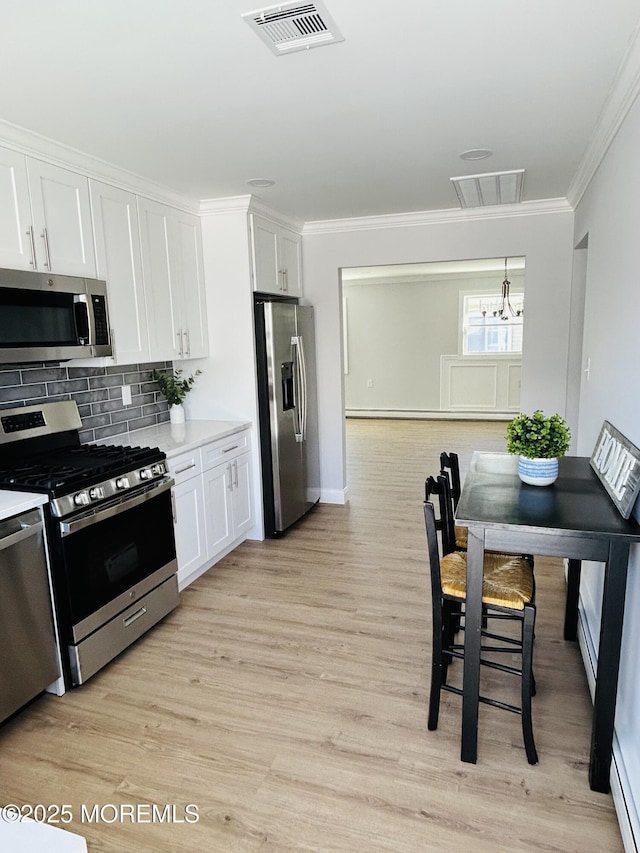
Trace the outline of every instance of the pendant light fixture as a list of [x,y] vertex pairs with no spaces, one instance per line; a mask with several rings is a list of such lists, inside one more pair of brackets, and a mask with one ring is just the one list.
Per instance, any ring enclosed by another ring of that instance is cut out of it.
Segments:
[[[501,301],[493,308],[492,312],[493,316],[502,320],[507,321],[513,318],[520,317],[524,314],[524,302],[522,296],[514,308],[510,299],[510,281],[508,280],[507,265],[507,258],[505,258],[505,277],[502,286]],[[483,316],[486,316],[486,311],[483,310]]]

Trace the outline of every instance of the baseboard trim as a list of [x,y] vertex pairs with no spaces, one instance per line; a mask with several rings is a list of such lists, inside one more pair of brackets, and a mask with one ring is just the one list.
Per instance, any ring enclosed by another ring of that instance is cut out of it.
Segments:
[[[620,744],[614,732],[613,755],[610,776],[611,791],[625,853],[638,853],[638,841],[640,837],[640,822],[625,767],[625,763]],[[578,641],[587,677],[590,693],[593,701],[595,689],[597,658],[597,650],[585,616],[581,603],[579,609],[578,634]]]
[[465,411],[419,410],[362,409],[345,409],[345,416],[351,418],[423,419],[428,420],[465,420],[498,421],[509,421],[514,417],[514,413],[474,411]]

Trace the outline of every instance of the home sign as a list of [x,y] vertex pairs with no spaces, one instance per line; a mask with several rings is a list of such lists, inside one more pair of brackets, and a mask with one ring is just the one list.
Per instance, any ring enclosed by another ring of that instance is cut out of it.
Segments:
[[618,510],[625,519],[629,518],[640,488],[640,450],[636,447],[607,421],[605,420],[590,460],[591,466],[595,471]]

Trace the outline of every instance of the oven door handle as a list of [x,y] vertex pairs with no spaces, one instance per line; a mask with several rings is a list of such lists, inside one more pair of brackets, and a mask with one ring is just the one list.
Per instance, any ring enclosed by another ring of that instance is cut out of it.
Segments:
[[127,510],[131,509],[157,497],[163,493],[171,489],[174,484],[174,480],[170,478],[148,486],[143,493],[138,493],[129,499],[107,507],[102,510],[98,509],[69,521],[59,521],[59,527],[62,537],[71,535],[82,529],[105,520]]

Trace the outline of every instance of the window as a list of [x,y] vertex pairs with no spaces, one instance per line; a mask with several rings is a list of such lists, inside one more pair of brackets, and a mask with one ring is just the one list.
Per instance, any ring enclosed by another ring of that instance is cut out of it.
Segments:
[[[503,353],[521,353],[522,347],[523,313],[503,321],[497,314],[500,297],[495,294],[471,294],[463,296],[463,314],[462,321],[463,343],[463,355]],[[523,310],[523,294],[511,294],[511,303],[515,311]]]

